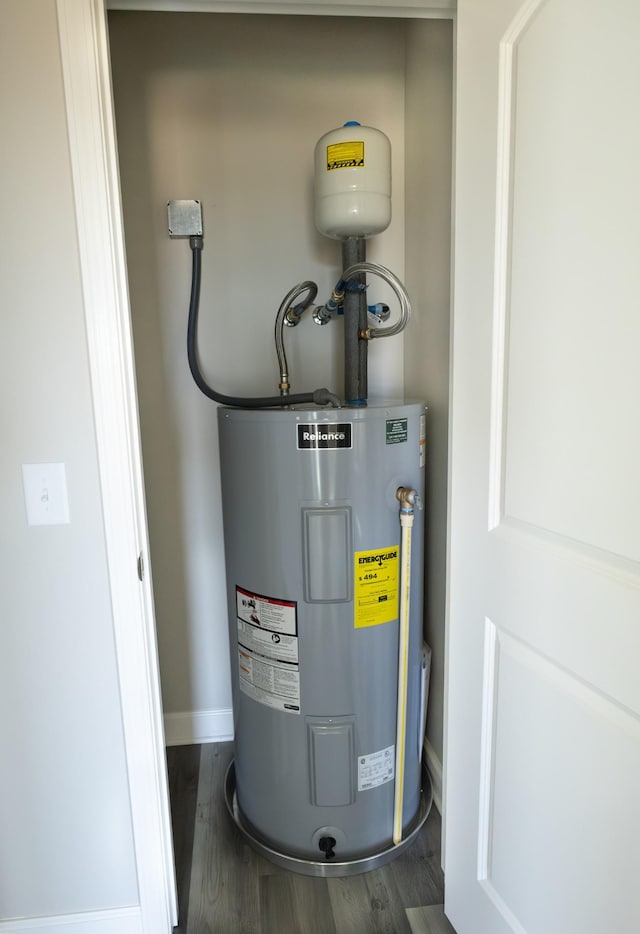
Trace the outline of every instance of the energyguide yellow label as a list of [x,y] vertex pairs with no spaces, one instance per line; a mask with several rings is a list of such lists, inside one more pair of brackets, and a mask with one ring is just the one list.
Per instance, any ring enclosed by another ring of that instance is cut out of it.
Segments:
[[327,171],[346,168],[364,167],[365,163],[364,145],[364,141],[346,141],[333,144],[327,146]]
[[367,551],[354,552],[354,628],[362,628],[382,624],[397,619],[398,612],[399,546]]

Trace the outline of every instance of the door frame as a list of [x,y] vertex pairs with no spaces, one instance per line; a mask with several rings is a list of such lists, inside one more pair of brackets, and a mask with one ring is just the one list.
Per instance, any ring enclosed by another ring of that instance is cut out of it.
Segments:
[[[139,892],[140,931],[150,934],[171,930],[177,923],[177,904],[159,670],[149,552],[136,385],[106,15],[107,7],[122,10],[248,13],[455,19],[456,0],[414,0],[408,4],[391,0],[352,0],[328,5],[312,0],[109,0],[56,0],[88,350],[109,578]],[[145,568],[139,581],[139,559]]]
[[177,903],[155,625],[150,569],[134,364],[111,86],[105,6],[102,0],[56,0],[87,342],[108,570],[139,896],[139,930],[148,934],[169,931],[177,924]]

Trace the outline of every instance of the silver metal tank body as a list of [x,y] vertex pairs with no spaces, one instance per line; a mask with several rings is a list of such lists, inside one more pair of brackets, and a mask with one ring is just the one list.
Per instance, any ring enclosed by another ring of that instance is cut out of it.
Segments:
[[[390,846],[392,838],[397,687],[400,532],[397,487],[411,487],[424,495],[425,407],[422,403],[378,403],[360,409],[218,410],[235,737],[235,772],[238,809],[259,840],[295,857],[322,860],[322,840],[332,839],[337,860],[357,859]],[[420,798],[422,736],[421,732],[423,516],[417,512],[412,538],[408,695],[403,814],[403,828],[415,818]]]

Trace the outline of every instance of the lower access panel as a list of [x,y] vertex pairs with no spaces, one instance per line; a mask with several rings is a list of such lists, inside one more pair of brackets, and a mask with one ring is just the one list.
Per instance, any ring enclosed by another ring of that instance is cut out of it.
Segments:
[[311,804],[319,806],[342,806],[352,804],[355,799],[355,784],[354,719],[345,717],[324,719],[318,718],[307,718]]

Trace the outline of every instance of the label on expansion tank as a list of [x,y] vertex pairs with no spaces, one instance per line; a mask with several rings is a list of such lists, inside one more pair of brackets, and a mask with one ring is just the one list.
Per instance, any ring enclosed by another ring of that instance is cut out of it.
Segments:
[[327,161],[327,171],[345,168],[360,168],[365,166],[364,140],[354,140],[352,141],[344,141],[328,145],[326,153]]
[[352,423],[337,423],[319,422],[308,424],[297,424],[297,449],[302,450],[318,450],[348,448],[352,448]]
[[239,687],[244,694],[267,706],[293,713],[300,713],[300,693],[296,602],[267,597],[236,586],[237,628]]

